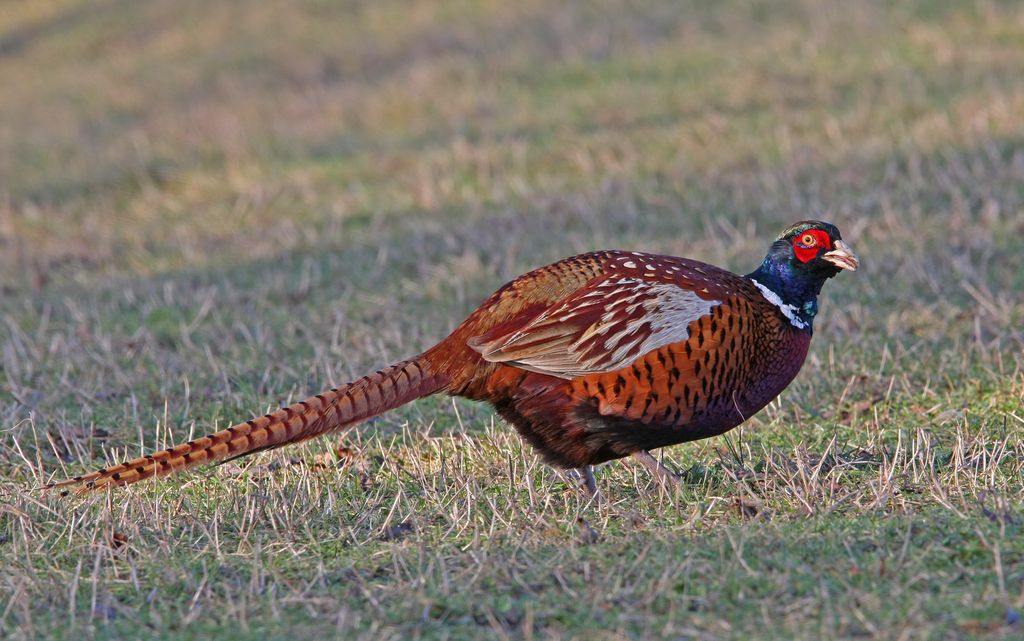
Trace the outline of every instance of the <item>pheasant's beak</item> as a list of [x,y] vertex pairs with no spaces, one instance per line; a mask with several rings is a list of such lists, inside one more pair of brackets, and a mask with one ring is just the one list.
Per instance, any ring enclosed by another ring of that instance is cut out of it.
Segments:
[[843,240],[836,240],[834,243],[834,249],[822,255],[823,259],[835,265],[841,269],[855,271],[859,265],[859,259],[850,247]]

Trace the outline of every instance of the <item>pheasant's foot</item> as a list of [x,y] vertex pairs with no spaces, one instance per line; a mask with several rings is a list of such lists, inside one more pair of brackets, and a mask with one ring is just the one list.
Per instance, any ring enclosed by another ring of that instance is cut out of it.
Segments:
[[588,498],[599,498],[595,479],[593,471],[593,466],[588,465],[582,468],[565,470],[563,474],[570,482],[585,492]]
[[678,487],[681,483],[679,476],[670,470],[659,461],[649,452],[645,450],[639,450],[631,453],[632,457],[639,462],[662,484],[667,488],[673,488]]

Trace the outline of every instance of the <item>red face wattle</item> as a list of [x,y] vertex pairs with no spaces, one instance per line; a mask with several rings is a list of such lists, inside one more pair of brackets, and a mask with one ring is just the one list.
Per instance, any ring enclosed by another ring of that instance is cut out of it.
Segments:
[[795,256],[802,262],[806,263],[817,257],[821,251],[829,251],[832,247],[831,239],[825,231],[817,229],[808,229],[793,237],[793,248]]

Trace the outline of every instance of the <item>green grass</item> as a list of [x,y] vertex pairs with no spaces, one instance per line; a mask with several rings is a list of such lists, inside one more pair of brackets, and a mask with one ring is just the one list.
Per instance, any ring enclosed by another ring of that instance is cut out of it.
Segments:
[[[4,5],[0,19],[0,392],[0,638],[35,638],[672,639],[1016,639],[1024,623],[1006,624],[1024,608],[1024,57],[1024,12],[1013,2],[593,2],[552,6],[538,1],[201,3],[62,0]],[[808,363],[779,400],[730,435],[663,451],[688,482],[670,495],[629,462],[598,469],[605,504],[589,505],[486,408],[441,398],[421,400],[351,432],[245,461],[95,496],[64,499],[31,489],[43,482],[237,421],[345,381],[433,344],[499,284],[533,266],[588,249],[615,247],[673,253],[749,271],[782,226],[806,216],[834,220],[863,259],[862,269],[828,283]]]

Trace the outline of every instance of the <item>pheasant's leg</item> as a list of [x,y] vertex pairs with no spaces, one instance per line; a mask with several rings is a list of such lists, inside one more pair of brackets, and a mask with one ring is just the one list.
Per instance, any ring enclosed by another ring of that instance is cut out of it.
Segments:
[[681,482],[680,478],[661,463],[646,450],[639,450],[631,453],[631,456],[639,462],[660,482],[666,486],[678,486]]
[[593,466],[588,465],[582,468],[581,474],[583,478],[583,485],[589,496],[596,496],[597,490],[596,482],[593,470]]
[[593,471],[593,466],[588,465],[582,468],[565,470],[564,475],[571,481],[586,493],[588,497],[592,498],[597,496],[597,491],[596,482]]

